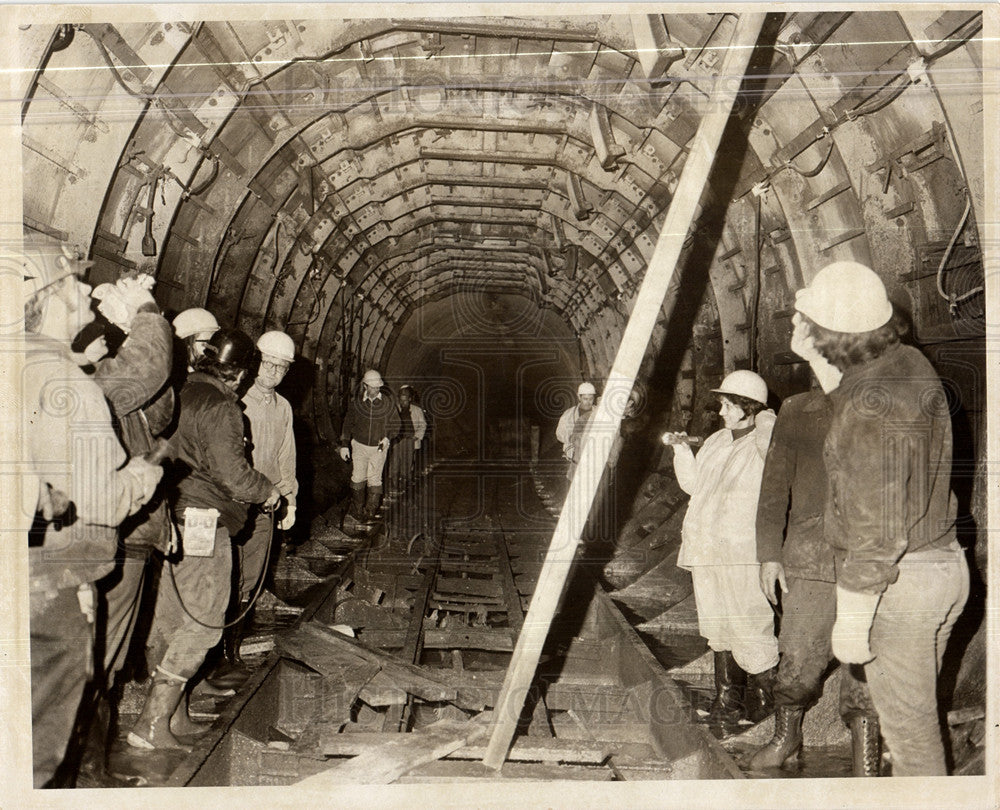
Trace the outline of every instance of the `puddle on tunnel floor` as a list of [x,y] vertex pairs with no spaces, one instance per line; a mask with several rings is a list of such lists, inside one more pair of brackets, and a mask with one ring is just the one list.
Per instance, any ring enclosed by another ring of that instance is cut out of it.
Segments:
[[[740,766],[747,778],[768,779],[817,778],[843,778],[851,776],[852,766],[851,750],[849,745],[839,746],[807,747],[803,749],[800,768],[794,770],[770,769],[763,771],[751,771]],[[667,633],[657,634],[641,632],[640,637],[660,663],[667,669],[682,667],[701,657],[709,648],[702,637]],[[705,673],[704,683],[692,683],[680,678],[674,678],[694,707],[707,711],[714,693],[711,683],[711,671]],[[743,757],[756,750],[757,745],[744,745],[731,741],[723,741],[723,745],[739,764]],[[773,716],[764,721],[768,728],[773,728]]]
[[[794,770],[787,770],[778,768],[758,771],[749,771],[741,766],[741,770],[750,778],[766,779],[809,778],[840,778],[851,777],[852,767],[852,759],[850,747],[805,747],[801,755],[801,767]],[[755,747],[726,747],[738,762],[753,751]]]

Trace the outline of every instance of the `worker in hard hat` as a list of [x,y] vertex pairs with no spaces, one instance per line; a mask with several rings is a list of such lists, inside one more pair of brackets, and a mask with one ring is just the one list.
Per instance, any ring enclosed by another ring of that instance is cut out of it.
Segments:
[[[824,511],[828,485],[822,450],[832,417],[832,403],[819,387],[785,398],[779,411],[764,468],[756,518],[757,552],[762,590],[772,605],[780,602],[782,619],[779,634],[780,661],[774,685],[775,729],[772,739],[755,751],[746,764],[752,770],[798,767],[803,743],[803,720],[805,712],[819,698],[832,656],[830,637],[836,614],[836,591],[833,553],[824,535]],[[872,704],[862,668],[856,665],[841,665],[839,710],[852,735],[854,776],[878,776],[881,758],[878,715]]]
[[969,571],[955,534],[956,500],[951,490],[952,434],[947,398],[937,373],[918,349],[900,343],[900,329],[883,282],[871,268],[845,260],[824,267],[796,296],[791,349],[808,362],[833,403],[831,424],[823,450],[829,483],[823,531],[834,552],[837,607],[831,642],[834,655],[843,663],[864,664],[870,691],[892,759],[893,776],[933,776],[947,774],[936,696],[937,678],[948,639],[969,595]]
[[296,454],[291,405],[277,390],[295,358],[295,345],[291,337],[280,330],[262,333],[256,343],[260,358],[254,382],[243,396],[244,413],[249,424],[253,466],[275,484],[283,500],[283,505],[277,514],[276,525],[271,514],[256,511],[250,527],[241,534],[248,539],[237,538],[235,546],[239,586],[233,600],[235,615],[247,615],[224,635],[224,645],[227,657],[233,663],[239,662],[239,647],[244,628],[250,625],[249,603],[262,587],[273,543],[273,528],[288,532],[295,524],[298,483],[296,477]]
[[350,513],[358,521],[369,521],[374,518],[380,504],[383,489],[382,476],[390,442],[400,431],[400,415],[388,392],[383,392],[383,379],[377,370],[369,370],[364,373],[360,391],[350,400],[341,431],[339,452],[343,461],[352,461]]
[[682,540],[677,565],[691,571],[700,632],[714,653],[715,694],[708,720],[715,733],[730,734],[744,718],[758,723],[771,711],[771,687],[779,655],[774,630],[774,612],[759,586],[759,567],[756,554],[755,521],[761,478],[776,415],[767,407],[768,391],[765,381],[751,370],[738,370],[727,375],[717,390],[724,427],[707,438],[696,457],[684,433],[666,433],[661,440],[674,448],[674,469],[679,486],[691,496],[682,527]]
[[566,479],[572,480],[581,454],[581,440],[588,423],[594,414],[594,406],[596,399],[596,390],[593,384],[589,382],[581,382],[577,389],[577,400],[576,404],[564,411],[557,424],[556,431],[556,437],[563,447],[563,456],[567,463]]
[[[173,342],[171,329],[152,296],[154,281],[150,274],[125,275],[115,283],[101,284],[92,292],[99,312],[117,329],[125,333],[125,339],[112,354],[96,361],[93,377],[103,391],[114,416],[121,441],[130,456],[143,456],[156,450],[156,438],[167,429],[174,415],[174,390],[167,383],[171,371]],[[171,522],[162,489],[143,509],[125,519],[119,529],[119,549],[114,570],[96,583],[106,619],[102,680],[95,692],[95,708],[78,782],[93,778],[99,785],[106,768],[106,754],[115,738],[118,696],[123,685],[114,682],[126,663],[126,657],[139,616],[143,587],[159,557],[152,552],[166,553],[171,539]]]
[[5,252],[4,260],[16,266],[23,279],[25,354],[21,377],[23,456],[26,463],[24,511],[19,524],[28,541],[33,778],[35,788],[50,786],[66,752],[89,673],[101,667],[94,659],[95,639],[102,650],[104,642],[94,583],[113,570],[117,543],[116,527],[151,499],[163,474],[161,468],[137,456],[129,460],[113,428],[111,414],[100,386],[79,367],[71,351],[72,341],[95,317],[91,307],[91,288],[78,278],[91,263],[80,261],[72,247],[42,238],[26,241],[22,252]]
[[215,317],[208,310],[201,308],[189,308],[179,313],[173,320],[173,326],[178,338],[182,341],[186,349],[188,364],[188,372],[192,371],[198,360],[203,356],[205,347],[210,339],[219,330],[219,325]]
[[404,385],[399,388],[397,399],[397,407],[400,418],[400,432],[392,444],[390,452],[388,473],[390,494],[397,495],[407,484],[412,471],[414,452],[420,449],[425,435],[427,424],[422,408],[413,401],[414,391],[410,385]]
[[127,737],[128,744],[136,748],[189,750],[197,737],[208,728],[192,719],[187,710],[187,685],[221,637],[233,573],[231,538],[245,526],[250,503],[272,508],[281,500],[278,489],[264,474],[252,468],[245,455],[244,419],[237,393],[251,367],[255,348],[250,338],[238,330],[221,329],[214,334],[181,392],[178,427],[172,438],[183,474],[177,476],[173,507],[181,535],[181,558],[169,560],[162,571],[147,648],[148,663],[154,670],[153,679],[141,713]]

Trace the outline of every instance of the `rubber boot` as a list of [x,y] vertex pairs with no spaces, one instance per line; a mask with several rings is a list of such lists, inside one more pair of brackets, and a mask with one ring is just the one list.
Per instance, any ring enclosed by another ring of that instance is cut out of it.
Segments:
[[364,509],[367,521],[372,521],[376,518],[376,514],[380,504],[382,493],[382,486],[376,487],[368,486],[367,497]]
[[365,494],[366,484],[363,482],[359,484],[351,482],[351,505],[349,511],[352,517],[359,521],[363,521],[365,517]]
[[800,755],[803,741],[802,728],[804,708],[800,706],[779,706],[776,711],[774,735],[770,741],[753,753],[745,765],[751,770],[760,770],[768,768],[793,768],[800,765]]
[[[240,652],[246,623],[246,617],[223,629],[223,655],[232,667],[237,668],[241,666],[243,662]],[[247,607],[247,603],[241,602],[236,616],[240,616]]]
[[746,683],[746,673],[736,662],[731,651],[714,651],[714,675],[716,694],[707,721],[713,728],[713,733],[723,736],[727,736],[735,731],[743,714],[744,708],[743,701]]
[[878,716],[858,714],[851,717],[848,722],[851,733],[852,741],[853,777],[876,777],[880,775],[882,749],[881,751],[880,728]]
[[776,666],[765,671],[749,676],[747,685],[745,701],[746,717],[750,722],[757,724],[771,715],[774,710],[773,688],[776,672]]
[[[221,697],[235,695],[235,688],[245,682],[250,673],[249,667],[244,663],[240,653],[243,637],[252,618],[249,612],[244,618],[223,630],[223,662],[213,670],[206,680],[207,685],[221,692],[213,696]],[[240,616],[247,610],[249,602],[241,602],[235,616]]]
[[109,742],[112,738],[113,714],[108,696],[102,692],[98,697],[91,717],[77,778],[77,787],[101,786],[107,775],[107,766]]
[[170,719],[169,730],[182,745],[191,746],[212,727],[212,723],[195,721],[189,714],[189,692],[185,689]]
[[191,747],[178,740],[170,730],[170,722],[186,685],[186,681],[157,672],[155,676],[141,713],[127,737],[128,746],[143,749],[175,749],[190,751]]

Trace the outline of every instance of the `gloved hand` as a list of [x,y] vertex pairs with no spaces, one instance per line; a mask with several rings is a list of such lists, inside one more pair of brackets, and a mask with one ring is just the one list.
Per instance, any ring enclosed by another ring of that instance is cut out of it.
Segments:
[[421,439],[417,438],[418,439],[414,439],[414,448],[415,450],[419,450],[421,446]]
[[775,561],[761,563],[759,574],[760,585],[764,594],[770,603],[776,605],[778,600],[775,586],[776,580],[780,587],[782,593],[788,593],[785,571],[782,563]]
[[105,337],[102,335],[87,345],[83,353],[89,362],[93,364],[97,362],[108,354],[108,347]]
[[869,647],[870,631],[881,595],[862,593],[846,590],[838,585],[836,589],[837,597],[837,614],[832,633],[832,650],[836,658],[844,663],[864,664],[875,658]]
[[152,497],[163,475],[163,469],[160,465],[151,463],[141,457],[132,457],[123,469],[140,481],[142,494],[139,503],[144,504]]
[[179,532],[175,524],[173,519],[168,520],[169,538],[166,554],[168,557],[172,556],[178,552],[180,548],[180,539]]
[[343,446],[338,451],[341,458],[344,462],[350,461],[351,457],[351,452],[349,447]]
[[283,531],[287,531],[291,529],[295,522],[296,507],[292,504],[287,504],[286,507],[284,516],[278,522],[278,528]]
[[660,438],[662,444],[666,446],[674,446],[688,444],[685,440],[687,436],[686,432],[675,432],[669,431],[662,434]]
[[271,490],[267,497],[262,504],[262,508],[266,511],[272,510],[277,505],[281,498],[280,492],[273,484]]
[[390,443],[389,439],[387,437],[383,437],[378,443],[378,447],[380,452],[384,452],[388,450]]
[[153,283],[151,276],[145,275],[138,278],[125,277],[114,284],[101,284],[92,292],[92,297],[99,301],[98,309],[106,319],[128,334],[135,316],[142,306],[156,303],[150,292]]
[[824,393],[829,393],[839,386],[842,375],[841,371],[826,360],[815,346],[815,340],[809,330],[808,324],[803,321],[801,315],[796,312],[792,319],[793,331],[790,342],[791,351],[808,362]]

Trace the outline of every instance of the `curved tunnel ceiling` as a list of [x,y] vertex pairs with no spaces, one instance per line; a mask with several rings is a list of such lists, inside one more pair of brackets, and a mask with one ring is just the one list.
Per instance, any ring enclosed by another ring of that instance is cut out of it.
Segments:
[[[25,52],[40,68],[24,78],[23,145],[26,225],[73,239],[96,260],[95,282],[135,265],[155,267],[159,302],[172,311],[200,304],[253,335],[271,327],[287,329],[329,388],[330,364],[345,352],[345,319],[364,315],[368,337],[358,361],[382,363],[411,316],[426,304],[463,292],[520,297],[561,317],[579,338],[584,374],[606,375],[736,22],[734,14],[692,14],[135,23],[31,26],[23,31]],[[854,258],[874,265],[897,299],[919,315],[927,339],[952,339],[980,327],[982,304],[977,225],[984,220],[981,13],[911,7],[903,12],[797,12],[770,15],[686,256],[708,276],[697,321],[722,347],[725,368],[758,363],[780,381],[793,373],[778,347],[787,345],[792,291],[831,259]],[[942,255],[957,268],[934,295],[933,265]],[[661,320],[652,343],[661,344],[669,328]]]

